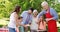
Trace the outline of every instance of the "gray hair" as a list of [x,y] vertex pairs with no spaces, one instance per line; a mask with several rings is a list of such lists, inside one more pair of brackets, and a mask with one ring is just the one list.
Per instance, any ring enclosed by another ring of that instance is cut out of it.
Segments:
[[33,12],[33,13],[36,12],[38,13],[39,12],[35,9]]
[[49,4],[45,1],[41,3],[41,6],[44,6]]

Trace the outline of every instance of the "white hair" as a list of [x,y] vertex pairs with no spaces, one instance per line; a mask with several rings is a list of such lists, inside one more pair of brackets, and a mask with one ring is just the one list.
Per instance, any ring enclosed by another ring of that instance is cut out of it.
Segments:
[[41,3],[41,6],[44,6],[49,4],[45,1]]
[[33,13],[36,12],[38,13],[39,12],[35,9],[33,12]]

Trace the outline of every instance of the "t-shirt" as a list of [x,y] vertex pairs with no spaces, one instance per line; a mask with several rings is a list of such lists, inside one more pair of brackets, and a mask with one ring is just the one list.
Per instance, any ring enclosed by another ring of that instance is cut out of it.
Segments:
[[38,28],[37,19],[37,16],[36,18],[34,17],[33,16],[31,24],[30,29],[35,30],[39,29]]
[[8,27],[12,28],[16,28],[15,17],[13,16],[17,13],[15,12],[13,12],[10,17],[10,21],[8,25]]

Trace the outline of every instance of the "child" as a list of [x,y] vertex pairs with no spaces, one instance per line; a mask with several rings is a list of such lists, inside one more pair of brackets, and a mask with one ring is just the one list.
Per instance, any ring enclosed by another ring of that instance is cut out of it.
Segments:
[[19,26],[21,26],[22,18],[24,17],[19,17],[18,20],[17,24],[18,22],[18,24],[16,28],[16,31],[19,32]]
[[37,32],[38,28],[37,19],[37,14],[38,14],[37,10],[34,10],[33,13],[32,22],[31,23],[31,27],[30,25],[31,32]]
[[40,17],[38,24],[38,30],[41,30],[38,32],[46,32],[46,23],[43,18],[45,17],[41,16]]

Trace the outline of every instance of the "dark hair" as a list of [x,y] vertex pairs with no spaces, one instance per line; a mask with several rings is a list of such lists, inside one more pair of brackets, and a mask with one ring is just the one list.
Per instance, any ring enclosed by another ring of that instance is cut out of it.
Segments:
[[24,17],[18,17],[18,19],[22,19]]
[[20,11],[20,9],[21,7],[17,5],[15,8],[14,12],[15,12],[19,13]]
[[44,13],[42,16],[43,16],[43,20],[45,21],[46,17]]
[[28,9],[31,10],[33,12],[34,9],[31,7]]

